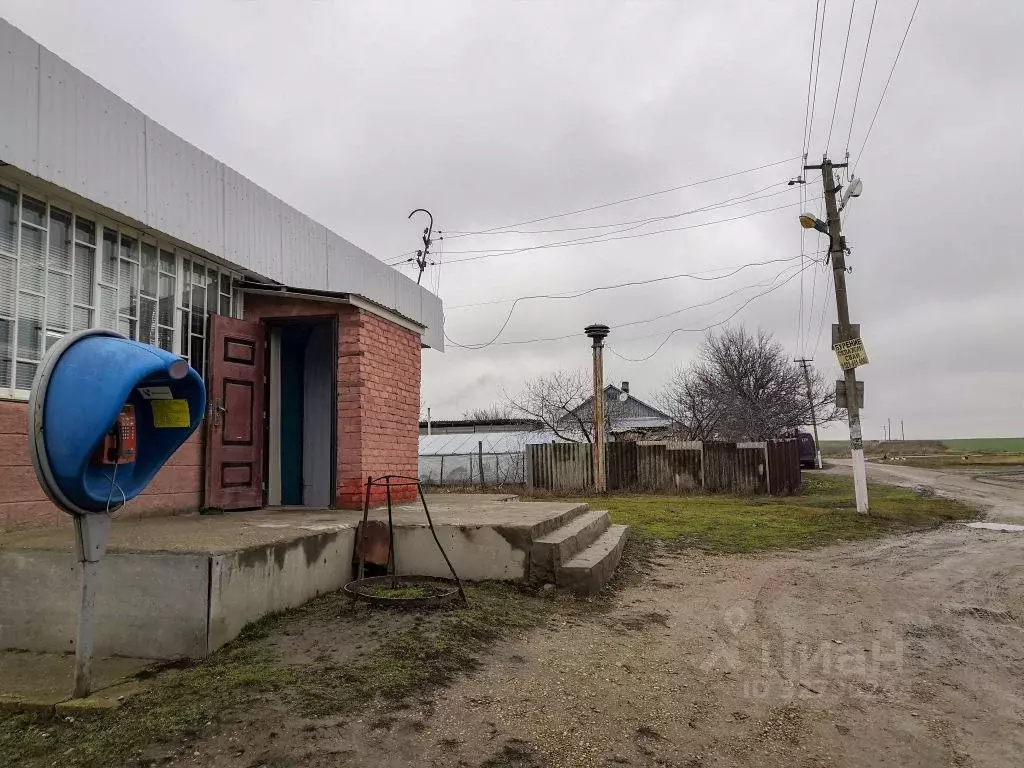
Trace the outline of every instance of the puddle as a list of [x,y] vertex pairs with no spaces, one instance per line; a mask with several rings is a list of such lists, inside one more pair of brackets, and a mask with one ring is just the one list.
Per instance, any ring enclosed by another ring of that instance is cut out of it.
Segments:
[[1013,524],[997,522],[973,522],[965,524],[968,527],[981,529],[992,530],[1007,532],[1024,532],[1024,525]]

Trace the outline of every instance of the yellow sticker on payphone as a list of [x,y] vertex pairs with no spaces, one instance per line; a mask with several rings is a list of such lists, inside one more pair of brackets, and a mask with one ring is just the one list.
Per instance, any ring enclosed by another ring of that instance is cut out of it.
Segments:
[[191,424],[188,402],[186,399],[164,399],[150,401],[153,414],[154,428],[188,428]]

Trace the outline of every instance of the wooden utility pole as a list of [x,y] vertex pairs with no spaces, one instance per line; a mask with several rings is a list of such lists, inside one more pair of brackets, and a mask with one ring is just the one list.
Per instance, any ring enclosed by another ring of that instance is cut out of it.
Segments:
[[594,324],[585,327],[585,334],[592,339],[593,361],[593,384],[594,388],[593,401],[593,470],[595,489],[598,493],[606,492],[605,461],[605,403],[603,379],[603,352],[604,340],[610,332],[608,325]]
[[[838,190],[833,169],[846,167],[845,163],[834,165],[826,156],[821,165],[805,166],[805,170],[820,169],[822,176],[827,216],[827,226],[830,243],[829,252],[833,272],[838,318],[838,342],[851,341],[858,338],[850,322],[846,280],[845,245],[836,197]],[[860,411],[857,393],[856,366],[844,367],[844,371],[850,440],[857,512],[868,513],[869,506]]]
[[821,455],[816,417],[816,411],[809,372],[808,366],[812,359],[800,358],[793,361],[800,364],[803,370],[811,416],[812,426],[816,452],[815,458],[816,468],[821,470],[822,466]]

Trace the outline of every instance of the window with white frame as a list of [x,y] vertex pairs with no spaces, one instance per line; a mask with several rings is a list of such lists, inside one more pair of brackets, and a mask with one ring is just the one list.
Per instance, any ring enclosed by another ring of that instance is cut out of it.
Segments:
[[116,330],[131,338],[172,351],[176,349],[205,377],[207,317],[216,313],[231,315],[240,311],[237,292],[232,290],[233,274],[172,245],[126,227],[0,180],[0,395],[25,398],[44,352],[66,333],[95,327]]
[[192,256],[184,256],[182,260],[181,321],[181,344],[179,354],[188,359],[193,368],[205,376],[206,371],[207,331],[207,319],[210,314],[233,316],[240,314],[236,295],[232,290],[232,275]]

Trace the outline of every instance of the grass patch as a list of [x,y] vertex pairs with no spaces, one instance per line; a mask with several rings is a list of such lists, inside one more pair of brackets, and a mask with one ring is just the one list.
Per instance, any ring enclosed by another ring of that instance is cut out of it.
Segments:
[[855,509],[852,482],[846,478],[806,474],[803,494],[785,497],[741,497],[725,495],[616,495],[585,499],[594,509],[608,509],[614,522],[631,526],[641,534],[681,547],[693,547],[715,552],[732,553],[819,546],[842,540],[858,540],[893,533],[928,529],[949,521],[974,517],[977,513],[968,506],[955,501],[889,485],[872,485],[870,491],[871,515],[859,515]]
[[[159,763],[239,713],[254,713],[272,706],[311,717],[341,715],[372,707],[383,709],[398,708],[476,667],[487,647],[497,639],[543,624],[553,613],[582,615],[601,608],[601,601],[581,602],[563,594],[539,594],[508,583],[487,583],[466,588],[471,605],[422,614],[376,610],[350,601],[341,592],[322,596],[298,609],[264,619],[246,629],[239,638],[202,661],[156,676],[150,689],[128,700],[120,710],[83,717],[46,719],[37,715],[0,714],[0,766],[64,766],[68,768]],[[373,642],[365,643],[361,652],[340,664],[321,659],[305,664],[287,664],[277,657],[272,641],[277,637],[297,634],[316,623],[329,623],[342,643],[357,628],[373,627]]]

